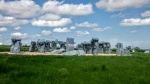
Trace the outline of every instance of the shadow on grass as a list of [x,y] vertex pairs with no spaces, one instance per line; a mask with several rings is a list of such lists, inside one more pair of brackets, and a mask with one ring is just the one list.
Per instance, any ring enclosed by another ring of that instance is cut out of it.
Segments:
[[14,65],[11,65],[7,63],[3,62],[4,63],[0,62],[0,74],[5,74],[18,68]]

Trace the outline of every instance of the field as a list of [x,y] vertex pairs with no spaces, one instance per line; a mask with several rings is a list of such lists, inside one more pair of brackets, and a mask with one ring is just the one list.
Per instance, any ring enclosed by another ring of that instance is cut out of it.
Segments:
[[133,56],[120,57],[112,56],[91,56],[87,57],[83,56],[34,56],[29,56],[23,55],[25,56],[16,55],[0,54],[0,84],[149,84],[150,82],[150,54],[136,53],[137,54],[133,54]]
[[[0,45],[0,52],[6,52],[10,51],[11,46],[9,45]],[[29,46],[22,46],[21,49],[21,51],[29,51]]]

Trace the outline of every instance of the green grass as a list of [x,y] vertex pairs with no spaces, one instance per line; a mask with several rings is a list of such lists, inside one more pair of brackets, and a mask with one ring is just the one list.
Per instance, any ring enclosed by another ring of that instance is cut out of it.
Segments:
[[0,52],[5,52],[10,51],[10,47],[12,46],[9,45],[0,45]]
[[[0,45],[0,52],[9,52],[11,47],[11,45]],[[22,46],[21,49],[21,51],[29,51],[29,46]]]
[[118,57],[105,57],[91,56],[89,57],[81,56],[80,57],[74,56],[29,56],[1,54],[0,55],[0,84],[149,84],[150,82],[150,54],[147,54],[140,53],[136,54],[132,55],[134,56]]

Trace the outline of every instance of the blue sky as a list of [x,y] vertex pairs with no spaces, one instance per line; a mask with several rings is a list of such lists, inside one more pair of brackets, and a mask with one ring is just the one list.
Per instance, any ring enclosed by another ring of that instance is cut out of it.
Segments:
[[150,37],[149,39],[150,33],[150,0],[0,0],[0,43],[7,44],[11,44],[11,37],[19,37],[22,39],[22,43],[29,45],[31,41],[37,41],[38,39],[53,40],[57,39],[61,41],[65,41],[68,36],[75,39],[76,44],[80,43],[84,41],[89,41],[93,37],[99,38],[99,41],[106,41],[111,42],[113,48],[118,41],[124,43],[124,47],[129,46],[137,46],[145,49],[150,48]]

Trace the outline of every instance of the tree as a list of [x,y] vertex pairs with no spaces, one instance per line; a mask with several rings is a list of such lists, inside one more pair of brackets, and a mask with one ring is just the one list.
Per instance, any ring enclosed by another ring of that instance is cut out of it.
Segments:
[[142,50],[138,47],[134,47],[134,49],[136,52],[140,52]]

